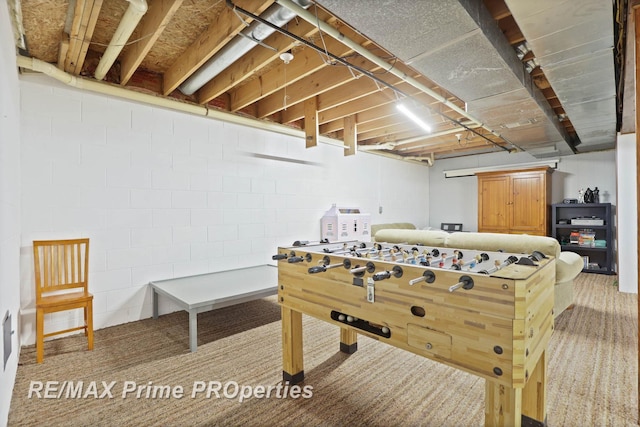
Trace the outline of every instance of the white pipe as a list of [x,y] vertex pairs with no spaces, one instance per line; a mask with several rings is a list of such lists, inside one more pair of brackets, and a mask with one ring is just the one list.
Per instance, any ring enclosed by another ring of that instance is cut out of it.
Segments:
[[300,7],[291,0],[276,0],[277,3],[293,11],[300,17],[334,38],[380,67],[430,96],[479,126],[483,127],[496,136],[501,136],[486,126],[481,122],[470,115],[464,110],[420,82],[399,70],[395,69],[392,65],[372,53],[367,49],[350,39],[333,27],[324,22],[319,20],[310,12]]
[[105,76],[115,61],[141,19],[147,11],[148,7],[146,0],[126,0],[130,3],[108,46],[102,56],[94,74],[97,80],[102,80]]
[[386,150],[391,150],[395,149],[396,143],[392,142],[388,142],[386,143],[378,144],[364,145],[360,145],[359,144],[358,149],[362,151]]

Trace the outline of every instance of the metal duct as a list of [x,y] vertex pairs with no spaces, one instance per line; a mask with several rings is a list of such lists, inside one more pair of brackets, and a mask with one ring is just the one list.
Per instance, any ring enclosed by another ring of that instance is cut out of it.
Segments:
[[[191,95],[211,80],[221,72],[253,48],[260,42],[276,31],[267,25],[254,21],[253,23],[219,51],[179,86],[178,90],[187,95]],[[272,4],[261,16],[265,20],[279,27],[281,27],[295,17],[294,13],[276,4]],[[311,5],[311,0],[294,0],[297,4],[306,9]]]
[[582,143],[578,148],[580,152],[614,148],[616,139],[616,91],[613,47],[614,43],[613,15],[611,2],[599,0],[582,0],[578,3],[568,0],[539,0],[533,1],[505,0],[512,15],[528,42],[548,80],[572,123]]
[[513,47],[509,44],[492,17],[481,2],[476,0],[427,0],[423,1],[395,0],[376,1],[358,0],[347,2],[339,0],[319,0],[324,7],[436,83],[466,102],[468,113],[497,131],[502,136],[538,158],[574,153],[573,142],[540,91],[536,87]]

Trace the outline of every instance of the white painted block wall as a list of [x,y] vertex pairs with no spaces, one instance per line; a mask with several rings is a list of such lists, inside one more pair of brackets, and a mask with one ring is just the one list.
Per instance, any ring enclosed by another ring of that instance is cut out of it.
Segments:
[[631,134],[618,135],[617,150],[617,179],[620,196],[617,208],[618,247],[622,248],[618,251],[618,259],[619,291],[630,293],[638,293],[638,250],[637,231],[638,209],[637,196],[636,133]]
[[[321,216],[336,202],[339,206],[358,207],[372,215],[372,223],[408,221],[422,227],[428,223],[429,168],[365,153],[344,158],[342,149],[325,144],[306,150],[303,137],[293,137],[75,90],[44,76],[22,76],[21,81],[22,112],[22,204],[21,305],[24,310],[23,344],[34,343],[33,312],[34,295],[32,241],[36,239],[90,237],[90,288],[94,295],[95,329],[152,316],[148,281],[268,263],[279,245],[289,245],[296,240],[319,240]],[[72,316],[64,314],[51,316],[58,326],[76,326],[79,314]],[[161,302],[161,313],[176,309],[169,304]]]
[[[20,350],[19,334],[20,280],[19,260],[20,254],[20,135],[20,109],[19,82],[15,60],[14,41],[7,2],[0,2],[0,76],[0,322],[9,313],[11,317],[10,332],[15,331],[10,337],[11,353],[5,355],[3,339],[0,340],[0,427],[7,423],[13,387],[16,375]],[[0,324],[0,337],[4,336],[1,322]],[[5,356],[7,357],[6,367],[4,363]]]

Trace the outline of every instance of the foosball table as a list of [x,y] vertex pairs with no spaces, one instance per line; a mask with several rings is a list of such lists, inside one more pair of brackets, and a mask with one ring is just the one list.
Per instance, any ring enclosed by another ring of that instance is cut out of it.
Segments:
[[538,252],[523,254],[452,249],[414,245],[353,242],[325,243],[296,242],[290,247],[280,247],[273,259],[278,261],[278,298],[282,313],[283,380],[294,385],[304,380],[302,333],[302,313],[340,326],[340,351],[353,354],[357,349],[357,335],[361,334],[388,344],[485,378],[485,426],[546,425],[546,350],[552,334],[555,273],[555,259]]

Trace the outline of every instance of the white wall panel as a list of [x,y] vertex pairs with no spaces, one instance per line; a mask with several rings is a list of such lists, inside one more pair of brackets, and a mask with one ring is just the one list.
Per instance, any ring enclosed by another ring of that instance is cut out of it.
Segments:
[[[20,350],[20,287],[15,285],[20,281],[21,266],[20,262],[21,208],[21,153],[20,149],[21,139],[21,110],[20,89],[16,64],[13,33],[7,2],[0,2],[0,188],[0,321],[4,320],[7,313],[11,316],[10,330],[14,332],[10,337],[11,353],[4,355],[4,346],[0,344],[0,363],[3,367],[0,371],[0,425],[6,425],[16,375]],[[43,129],[35,129],[32,135],[36,138],[43,137],[47,138],[50,131],[51,122],[44,119]],[[32,223],[38,223],[37,218],[42,217],[45,223],[50,221],[51,216],[35,214],[28,219]],[[48,178],[44,182],[50,184],[50,170],[45,161],[44,166],[49,172]],[[39,102],[34,99],[31,104]],[[49,90],[50,95],[54,92]]]
[[617,178],[619,197],[618,196],[617,213],[618,247],[623,249],[618,251],[618,265],[619,287],[621,292],[638,293],[638,253],[637,228],[638,214],[637,193],[636,134],[619,135],[617,143]]

